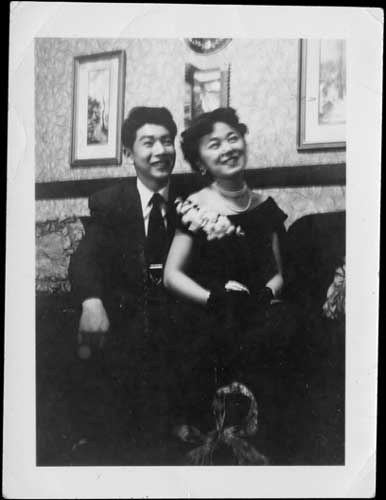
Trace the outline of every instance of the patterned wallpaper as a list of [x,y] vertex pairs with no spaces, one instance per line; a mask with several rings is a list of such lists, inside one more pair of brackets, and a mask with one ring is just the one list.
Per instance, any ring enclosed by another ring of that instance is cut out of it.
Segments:
[[179,49],[182,44],[179,40],[128,39],[124,40],[96,39],[37,39],[35,44],[36,108],[36,182],[107,177],[116,177],[135,174],[131,166],[124,160],[122,166],[114,167],[70,168],[70,160],[72,113],[73,56],[117,50],[126,50],[126,77],[124,114],[127,115],[128,110],[137,105],[166,106],[172,113],[180,130],[183,126],[183,90],[184,68],[183,53]]
[[345,210],[345,187],[341,186],[336,186],[303,188],[271,189],[264,191],[274,198],[277,203],[288,216],[285,224],[287,228],[296,220],[305,215],[319,212],[321,213]]
[[[183,129],[184,68],[186,61],[202,68],[231,66],[230,87],[230,105],[236,108],[242,120],[248,125],[249,167],[287,166],[309,164],[339,163],[345,161],[345,152],[296,152],[298,68],[298,40],[270,40],[244,39],[234,40],[221,52],[208,56],[195,55],[180,39],[64,39],[43,38],[35,40],[36,144],[36,182],[43,182],[134,175],[133,169],[124,158],[121,167],[70,168],[70,162],[73,71],[73,56],[121,49],[126,51],[126,77],[124,115],[132,107],[138,105],[166,106],[172,111],[179,130]],[[344,208],[344,189],[336,187],[301,189],[281,189],[276,193],[282,202],[298,215],[306,209],[310,212]],[[38,220],[87,214],[87,201],[82,199],[68,200],[38,201],[36,207],[36,215]],[[175,172],[190,170],[178,149]]]
[[[328,163],[345,161],[345,152],[298,153],[296,149],[297,111],[298,40],[234,40],[221,52],[212,56],[198,56],[189,50],[180,39],[59,39],[36,39],[35,49],[36,93],[36,181],[41,182],[47,181],[121,176],[134,174],[131,168],[124,160],[122,167],[70,168],[73,56],[121,49],[126,51],[125,116],[131,107],[143,104],[168,107],[174,115],[179,129],[183,129],[184,64],[189,62],[203,68],[231,64],[230,91],[230,104],[237,109],[241,118],[249,126],[249,165],[256,167]],[[176,171],[185,171],[189,169],[178,153]]]
[[240,40],[229,49],[232,53],[231,60],[231,105],[238,110],[240,117],[249,126],[249,164],[258,167],[332,163],[345,161],[345,152],[299,153],[296,148],[298,105],[298,63],[299,53],[298,40]]

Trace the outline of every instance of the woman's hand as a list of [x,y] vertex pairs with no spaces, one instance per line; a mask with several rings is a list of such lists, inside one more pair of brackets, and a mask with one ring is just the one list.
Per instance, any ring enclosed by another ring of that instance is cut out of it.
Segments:
[[271,289],[267,286],[264,287],[259,289],[260,290],[255,291],[251,294],[250,303],[250,307],[255,310],[257,308],[262,308],[264,309],[271,305],[272,300],[275,298]]
[[269,306],[274,297],[272,290],[268,287],[266,286],[259,290],[253,295],[252,299],[254,303],[260,306],[265,307]]
[[[213,289],[210,293],[207,303],[207,309],[218,316],[224,316],[228,313],[237,312],[241,313],[248,306],[250,298],[249,290],[243,285],[237,282],[228,282],[224,288]],[[227,288],[225,287],[231,283],[232,288]]]

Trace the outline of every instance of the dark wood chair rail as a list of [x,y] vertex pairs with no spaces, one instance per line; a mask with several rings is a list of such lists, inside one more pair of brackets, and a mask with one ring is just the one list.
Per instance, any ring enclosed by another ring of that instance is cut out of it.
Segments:
[[[339,163],[337,164],[313,165],[296,166],[274,167],[270,167],[255,169],[248,169],[246,172],[247,181],[252,188],[282,188],[339,185],[345,185],[346,181],[346,163]],[[123,179],[123,177],[115,178],[102,178],[79,180],[44,182],[36,183],[35,188],[35,197],[37,200],[75,198],[89,197],[92,193],[110,186]],[[172,175],[178,184],[183,185],[199,186],[200,180],[196,174],[192,173],[177,173]],[[135,177],[130,177],[130,182],[135,182]]]

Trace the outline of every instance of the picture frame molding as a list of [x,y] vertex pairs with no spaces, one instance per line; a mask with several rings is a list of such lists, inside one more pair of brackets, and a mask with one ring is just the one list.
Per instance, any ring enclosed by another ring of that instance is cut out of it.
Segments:
[[[125,50],[115,50],[113,51],[101,52],[90,54],[85,54],[74,56],[73,61],[73,87],[72,110],[71,144],[70,163],[71,168],[93,167],[106,166],[116,166],[122,163],[121,129],[124,115],[124,96],[126,72],[126,54]],[[117,110],[116,123],[115,152],[114,156],[87,159],[83,158],[77,158],[77,138],[78,102],[79,98],[77,84],[80,65],[87,62],[94,62],[105,59],[113,59],[118,58],[117,91]]]
[[306,137],[306,107],[307,91],[306,87],[307,83],[307,71],[308,67],[307,54],[307,45],[308,39],[299,39],[298,52],[299,56],[298,63],[298,119],[297,142],[297,150],[300,151],[334,150],[338,151],[346,149],[346,141],[333,141],[307,142]]
[[[192,79],[192,76],[196,70],[205,72],[208,71],[219,71],[220,75],[220,107],[226,107],[230,106],[230,91],[231,69],[231,64],[227,63],[226,65],[213,67],[209,68],[200,68],[189,62],[185,63],[185,83],[191,84],[190,79]],[[190,108],[191,112],[190,121],[194,118],[194,113],[193,115],[194,107],[194,95],[192,91],[191,95],[191,99]],[[189,126],[186,123],[186,115],[184,110],[184,116],[185,126]]]

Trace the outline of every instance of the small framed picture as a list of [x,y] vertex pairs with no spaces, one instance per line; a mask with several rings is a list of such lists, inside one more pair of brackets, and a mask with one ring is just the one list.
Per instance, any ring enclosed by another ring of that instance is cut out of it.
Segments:
[[329,39],[321,40],[300,40],[299,88],[298,150],[334,148],[345,148],[346,144],[346,47],[345,40]]
[[74,64],[72,134],[71,167],[106,165],[119,165],[121,161],[121,129],[123,117],[124,101],[125,61],[125,51],[120,50],[110,52],[74,57]]
[[230,65],[225,69],[218,68],[206,69],[200,69],[188,63],[185,68],[185,91],[184,116],[185,128],[189,127],[193,118],[205,112],[211,111],[219,107],[229,106],[229,93]]

